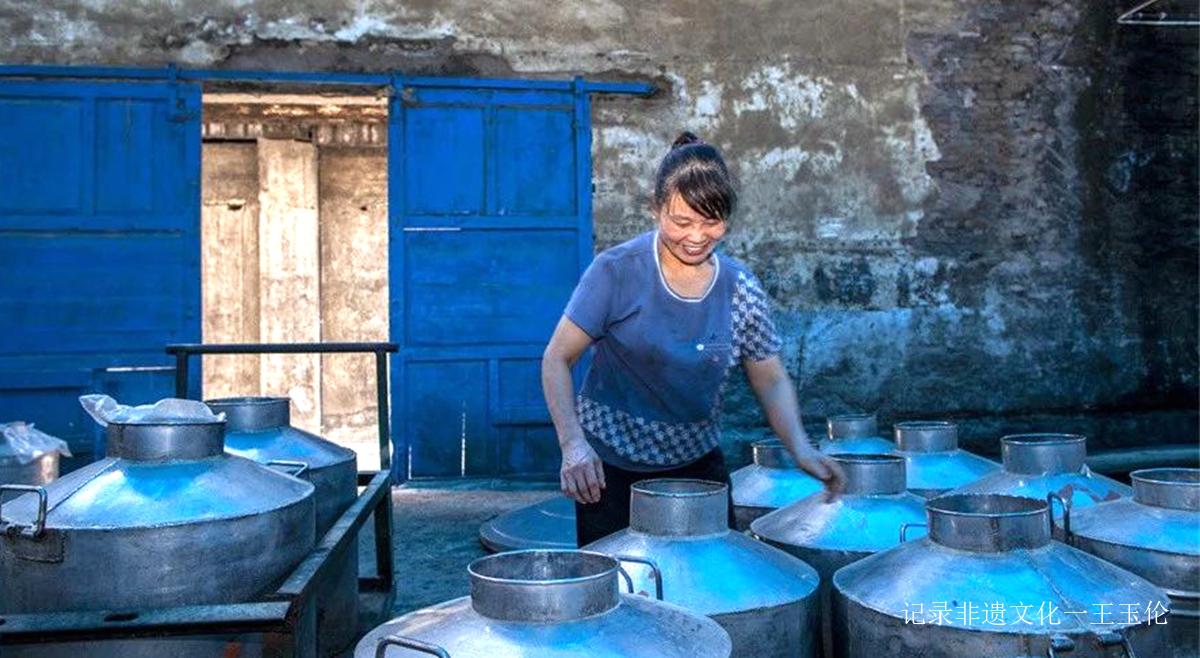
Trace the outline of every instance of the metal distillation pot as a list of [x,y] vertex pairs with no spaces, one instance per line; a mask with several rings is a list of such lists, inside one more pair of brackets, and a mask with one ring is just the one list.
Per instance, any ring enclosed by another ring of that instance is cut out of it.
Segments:
[[495,552],[541,548],[550,549],[568,549],[577,547],[575,503],[562,495],[541,502],[501,514],[481,525],[479,531],[480,541],[487,550]]
[[827,437],[818,443],[820,451],[829,454],[887,454],[895,451],[895,444],[879,435],[876,414],[856,414],[832,415],[826,419]]
[[777,439],[756,440],[752,445],[753,463],[733,472],[731,476],[734,513],[738,529],[745,530],[756,519],[767,513],[802,499],[823,489],[822,483],[798,467],[781,441]]
[[401,616],[370,631],[357,645],[354,658],[418,658],[431,655],[450,658],[728,658],[731,654],[729,635],[710,619],[647,597],[619,593],[620,564],[611,556],[576,550],[532,550],[496,554],[480,558],[469,564],[470,595]]
[[[353,504],[357,495],[357,465],[354,451],[307,432],[290,426],[290,399],[285,397],[240,397],[205,401],[214,412],[226,414],[225,450],[229,453],[264,464],[295,465],[301,478],[314,486],[317,538],[324,536],[345,510]],[[330,577],[318,585],[317,610],[318,653],[323,656],[332,655],[352,644],[357,635],[358,611],[358,552],[352,548],[330,558],[335,564]]]
[[1113,658],[1117,656],[1164,657],[1168,627],[1164,624],[1169,602],[1165,592],[1137,575],[1052,539],[1048,502],[1003,495],[945,495],[926,502],[928,537],[903,544],[841,568],[833,578],[834,642],[836,655],[851,658],[876,658],[893,655],[929,658],[991,657],[1025,657]]
[[1141,576],[1165,589],[1171,600],[1169,620],[1173,658],[1193,658],[1200,654],[1200,469],[1158,468],[1131,472],[1133,497],[1104,503],[1071,513],[1066,523],[1071,544]]
[[832,657],[832,644],[830,606],[830,584],[834,573],[840,568],[880,551],[895,547],[899,542],[899,529],[906,524],[918,524],[925,520],[924,499],[906,490],[905,463],[901,457],[893,455],[833,455],[846,474],[846,489],[835,501],[827,502],[823,493],[816,493],[798,502],[763,516],[751,524],[751,535],[799,558],[816,569],[821,579],[821,620],[823,655]]
[[[1092,472],[1086,465],[1086,437],[1081,435],[1053,433],[1012,434],[1001,439],[1002,457],[1002,469],[985,476],[968,485],[955,489],[950,493],[975,494],[1000,494],[1024,497],[1045,501],[1048,494],[1055,493],[1074,509],[1080,509],[1105,501],[1131,496],[1133,492],[1129,487],[1107,477]],[[1055,506],[1052,511],[1057,521],[1061,520],[1061,506]],[[1057,524],[1055,530],[1057,538],[1064,539]]]
[[[798,559],[728,528],[728,497],[725,484],[697,480],[661,479],[640,481],[631,488],[630,527],[590,544],[587,549],[609,554],[624,560],[630,556],[655,562],[662,575],[663,600],[714,619],[731,634],[734,656],[783,657],[816,656],[819,576],[811,567]],[[637,591],[652,591],[654,582],[648,569],[627,565]]]
[[6,443],[0,440],[0,484],[45,485],[58,477],[60,464],[60,452],[48,452],[39,456],[27,463],[22,463],[21,459],[16,455]]
[[[110,423],[107,428],[107,456],[2,506],[0,513],[0,613],[46,613],[93,610],[135,611],[174,606],[245,602],[269,593],[314,547],[313,485],[224,451],[224,422],[180,422],[175,423],[131,424]],[[7,657],[219,658],[236,649],[243,657],[260,651],[259,638],[211,636],[17,646],[3,649]]]
[[958,429],[956,424],[943,421],[910,421],[898,423],[894,427],[896,452],[905,459],[909,490],[922,497],[929,498],[971,483],[988,474],[1000,470],[1000,464],[958,448]]

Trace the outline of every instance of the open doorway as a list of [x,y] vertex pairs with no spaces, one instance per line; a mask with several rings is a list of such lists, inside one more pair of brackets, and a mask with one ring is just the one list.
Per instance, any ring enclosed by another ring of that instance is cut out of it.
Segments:
[[[379,96],[214,93],[203,95],[201,209],[202,333],[204,343],[259,342],[344,342],[388,340],[388,98]],[[278,395],[292,398],[292,424],[356,450],[360,469],[378,469],[378,433],[373,358],[369,354],[204,356],[203,397]]]

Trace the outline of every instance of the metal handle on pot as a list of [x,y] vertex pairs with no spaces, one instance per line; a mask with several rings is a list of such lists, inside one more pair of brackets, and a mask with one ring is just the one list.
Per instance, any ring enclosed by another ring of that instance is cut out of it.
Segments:
[[1050,643],[1047,652],[1047,658],[1055,658],[1062,653],[1073,652],[1075,648],[1075,642],[1068,637],[1061,635],[1055,635],[1050,637]]
[[385,658],[386,650],[388,646],[397,646],[413,650],[442,658],[451,658],[449,653],[444,649],[434,644],[424,642],[403,636],[394,634],[382,637],[377,645],[375,653],[375,658]]
[[1069,540],[1071,534],[1070,511],[1070,504],[1063,497],[1056,493],[1052,492],[1048,494],[1046,499],[1048,504],[1050,517],[1051,529],[1055,526],[1053,513],[1054,509],[1054,501],[1057,500],[1063,509],[1062,524],[1065,539]]
[[[655,594],[657,600],[663,600],[663,581],[661,571],[654,562],[647,559],[635,557],[618,555],[612,556],[619,561],[636,563],[646,566],[651,570],[655,583]],[[624,578],[630,594],[634,594],[634,587],[632,578],[628,572],[618,563],[618,571]]]
[[919,527],[928,528],[928,524],[924,523],[903,523],[900,528],[899,535],[900,543],[903,543],[907,542],[907,532],[910,527]]
[[296,472],[291,472],[283,471],[287,474],[297,478],[301,477],[309,468],[308,463],[300,461],[280,460],[270,460],[266,462],[266,466],[276,466],[286,468],[294,468]]
[[[0,484],[0,520],[2,520],[2,504],[4,491],[11,491],[32,492],[37,494],[39,499],[37,513],[33,527],[24,529],[23,533],[33,538],[37,538],[44,532],[48,513],[48,496],[45,487],[41,486],[13,484]],[[18,526],[14,522],[13,526]]]
[[1136,658],[1136,654],[1131,643],[1128,638],[1118,631],[1103,632],[1098,636],[1100,645],[1104,647],[1117,646],[1119,645],[1122,649],[1124,654],[1129,658]]

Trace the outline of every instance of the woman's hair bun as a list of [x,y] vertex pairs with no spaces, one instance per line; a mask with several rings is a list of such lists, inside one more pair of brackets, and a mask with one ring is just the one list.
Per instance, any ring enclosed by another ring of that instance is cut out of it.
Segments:
[[736,204],[737,194],[727,167],[718,149],[706,143],[692,132],[684,131],[679,134],[660,164],[655,179],[653,206],[657,210],[664,208],[674,193],[679,194],[688,206],[706,218],[725,221],[729,218]]
[[689,131],[682,131],[676,138],[672,144],[672,149],[694,144],[704,144],[703,140],[693,133]]

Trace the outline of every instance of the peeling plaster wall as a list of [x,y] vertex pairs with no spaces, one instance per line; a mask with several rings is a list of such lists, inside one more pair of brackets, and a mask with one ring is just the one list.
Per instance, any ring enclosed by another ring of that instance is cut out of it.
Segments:
[[[647,204],[654,166],[679,128],[691,128],[725,150],[744,194],[726,249],[754,267],[771,294],[785,339],[784,356],[810,415],[878,408],[886,419],[935,415],[962,418],[968,443],[993,454],[998,432],[1033,428],[1086,431],[1102,446],[1197,440],[1196,43],[1195,32],[1116,27],[1117,3],[1080,0],[847,0],[840,2],[753,0],[643,3],[621,0],[480,3],[451,0],[387,3],[356,1],[181,0],[171,3],[104,0],[23,2],[0,0],[0,60],[7,62],[122,64],[291,69],[398,70],[413,74],[654,79],[663,91],[651,99],[604,97],[594,104],[595,227],[599,250],[648,228]],[[728,405],[731,424],[750,427],[762,422],[744,387],[736,387]]]

